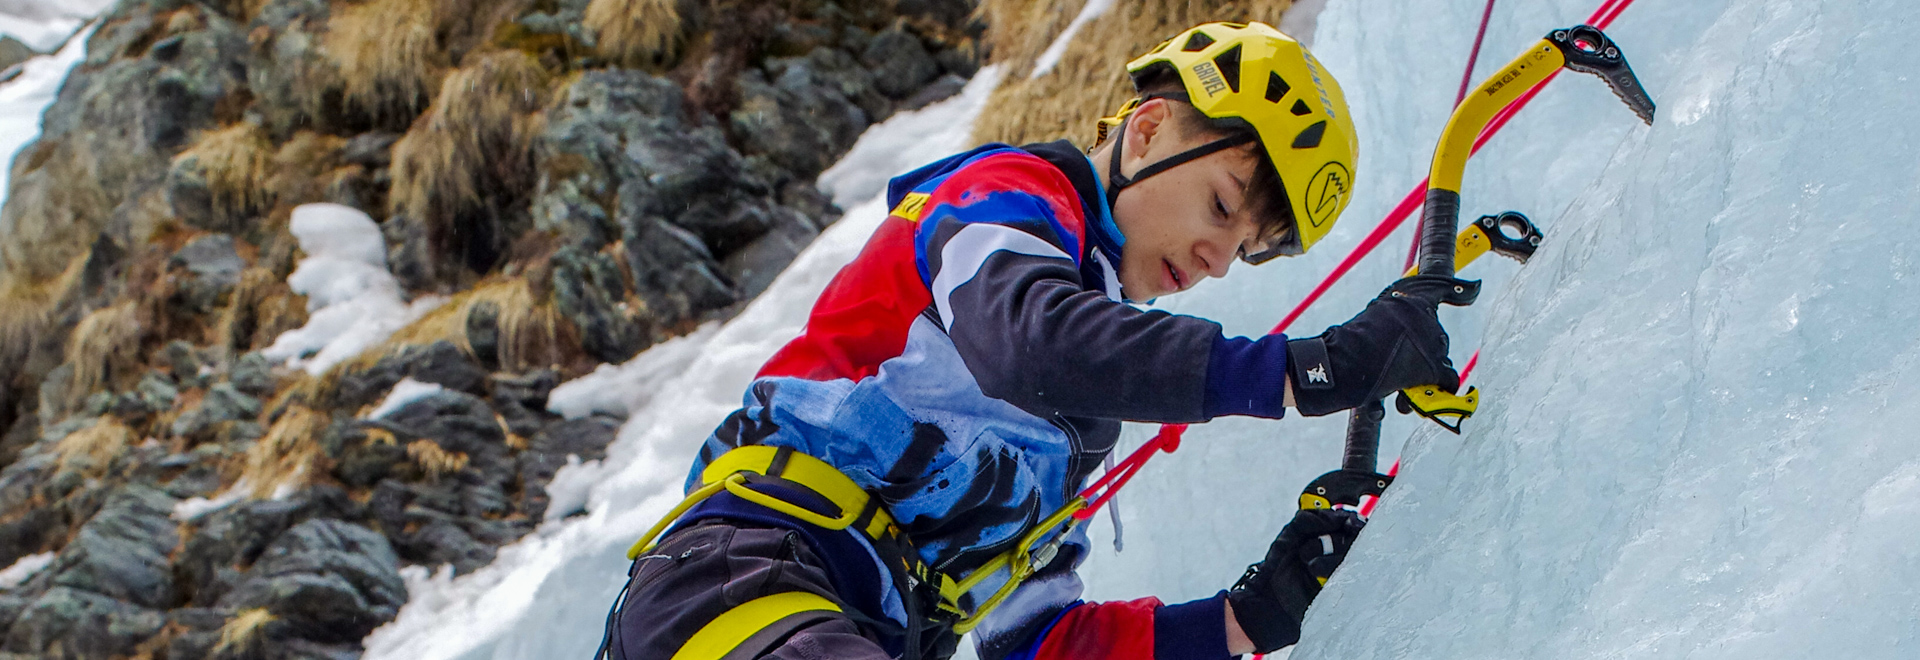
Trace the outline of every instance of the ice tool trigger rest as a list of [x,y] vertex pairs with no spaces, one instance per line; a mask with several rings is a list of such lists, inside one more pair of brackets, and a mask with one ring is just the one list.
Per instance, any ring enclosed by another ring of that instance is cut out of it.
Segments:
[[[1456,272],[1456,240],[1462,178],[1476,139],[1500,111],[1563,68],[1597,75],[1644,121],[1650,125],[1656,106],[1633,73],[1617,45],[1598,28],[1582,25],[1553,31],[1478,86],[1454,111],[1441,137],[1430,168],[1429,184],[1423,209],[1420,246],[1416,269],[1417,273],[1451,276]],[[1475,390],[1456,396],[1430,386],[1405,389],[1397,400],[1398,407],[1421,414],[1456,433],[1478,404]],[[1497,215],[1492,231],[1485,231],[1484,219],[1474,224],[1489,245],[1472,247],[1482,252],[1493,248],[1494,237],[1508,238]],[[1522,241],[1537,235],[1537,227],[1532,234],[1522,232]]]

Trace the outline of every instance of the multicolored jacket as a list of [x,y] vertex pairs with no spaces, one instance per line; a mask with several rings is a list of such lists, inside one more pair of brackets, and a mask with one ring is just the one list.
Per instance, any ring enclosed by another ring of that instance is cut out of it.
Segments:
[[[805,331],[765,363],[743,404],[705,443],[688,485],[714,457],[742,445],[787,446],[829,462],[881,499],[932,567],[961,577],[1002,551],[1075,494],[1117,441],[1122,421],[1196,422],[1227,414],[1280,418],[1286,355],[1284,337],[1230,338],[1211,320],[1138,309],[1122,299],[1116,269],[1125,246],[1090,161],[1065,141],[1022,148],[994,144],[947,158],[892,180],[887,194],[892,210],[856,259],[837,274],[815,304]],[[1155,599],[1083,604],[1076,569],[1088,546],[1082,534],[1041,574],[1026,583],[973,633],[982,658],[1225,658],[1223,595],[1170,607]],[[901,619],[897,593],[849,599],[872,604],[874,619]],[[869,572],[875,562],[853,556],[835,574]],[[1005,581],[991,579],[974,592],[982,600]],[[848,581],[886,586],[885,578]]]

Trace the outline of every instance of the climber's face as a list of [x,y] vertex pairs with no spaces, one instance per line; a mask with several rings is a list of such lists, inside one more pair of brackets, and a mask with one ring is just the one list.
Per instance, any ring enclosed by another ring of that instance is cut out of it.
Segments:
[[[1238,256],[1259,251],[1259,227],[1248,208],[1247,187],[1258,163],[1249,146],[1222,150],[1168,169],[1124,188],[1115,202],[1112,215],[1125,240],[1119,277],[1126,299],[1142,301],[1185,290],[1207,277],[1224,277]],[[1152,164],[1210,142],[1220,136],[1182,128],[1169,101],[1154,99],[1140,105],[1126,124],[1120,172],[1129,176]],[[1097,166],[1108,166],[1110,145],[1092,157]]]

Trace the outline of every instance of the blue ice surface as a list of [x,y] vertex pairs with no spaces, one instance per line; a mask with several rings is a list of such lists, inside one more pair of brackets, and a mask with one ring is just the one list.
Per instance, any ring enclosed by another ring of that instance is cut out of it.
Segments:
[[[1920,89],[1909,30],[1920,23],[1920,4],[1895,0],[1801,2],[1640,0],[1608,28],[1661,108],[1653,127],[1642,126],[1596,77],[1563,74],[1471,164],[1464,189],[1464,217],[1513,208],[1530,214],[1548,233],[1546,245],[1525,268],[1495,259],[1463,273],[1490,283],[1477,307],[1445,313],[1457,364],[1484,346],[1476,383],[1485,401],[1462,437],[1390,414],[1383,464],[1405,443],[1407,464],[1351,556],[1311,611],[1293,658],[1920,658],[1920,442],[1919,241],[1913,233],[1920,202]],[[1354,0],[1332,3],[1319,20],[1316,54],[1344,83],[1363,137],[1356,201],[1323,249],[1167,300],[1166,308],[1223,320],[1233,332],[1264,332],[1422,175],[1450,106],[1482,3],[1455,0]],[[1180,453],[1156,459],[1125,496],[1126,553],[1097,552],[1084,572],[1094,597],[1199,598],[1231,583],[1290,515],[1299,486],[1338,463],[1343,416],[1208,425],[1192,429]],[[1582,22],[1595,0],[1497,4],[1479,72],[1485,75],[1553,28]],[[1292,330],[1298,336],[1344,320],[1398,271],[1407,242],[1398,238],[1341,284]]]

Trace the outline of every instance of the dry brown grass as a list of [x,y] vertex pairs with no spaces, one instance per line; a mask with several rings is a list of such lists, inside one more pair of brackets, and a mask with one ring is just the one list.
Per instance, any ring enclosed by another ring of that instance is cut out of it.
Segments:
[[118,201],[106,193],[102,182],[124,178],[124,164],[102,162],[88,144],[71,141],[41,141],[23,149],[15,160],[3,217],[0,221],[0,278],[20,277],[31,283],[55,279],[77,259],[82,260]]
[[277,619],[267,608],[254,608],[241,611],[227,621],[219,631],[219,638],[212,652],[213,656],[218,657],[230,654],[238,656],[250,655],[257,650],[263,640],[258,634],[265,626]]
[[75,258],[60,275],[48,280],[36,282],[26,277],[16,277],[0,272],[0,369],[11,370],[13,362],[25,359],[32,346],[51,325],[53,311],[81,279],[87,258]]
[[116,421],[104,418],[92,425],[71,433],[57,442],[55,449],[61,471],[76,471],[91,477],[99,477],[107,472],[113,460],[125,451],[133,436],[133,430]]
[[330,19],[323,47],[339,69],[343,102],[349,110],[363,113],[377,125],[401,125],[413,118],[432,101],[431,95],[447,64],[436,37],[435,3],[430,0],[370,0],[339,9]]
[[284,281],[267,268],[253,267],[243,271],[228,306],[223,308],[216,323],[216,340],[236,355],[268,345],[283,332],[301,327],[308,320],[304,297],[293,292]]
[[501,277],[484,282],[465,292],[455,295],[452,300],[391,335],[382,350],[368,351],[373,355],[384,356],[412,346],[424,346],[440,340],[449,340],[467,354],[478,357],[468,332],[469,321],[484,306],[494,309],[498,331],[498,360],[502,369],[515,372],[551,366],[563,361],[569,349],[571,327],[550,301],[538,300],[525,279],[518,277]]
[[469,457],[465,453],[447,451],[432,439],[419,439],[407,445],[406,452],[410,459],[432,480],[437,480],[443,476],[460,472],[468,465]]
[[975,142],[1005,142],[1017,144],[1066,138],[1083,145],[1092,143],[1094,122],[1134,96],[1124,69],[1126,62],[1185,29],[1200,23],[1220,20],[1278,22],[1292,0],[1149,0],[1117,3],[1107,13],[1085,25],[1050,73],[1030,80],[1033,63],[1084,4],[1081,0],[986,0],[979,10],[986,19],[994,63],[1003,65],[1006,78],[993,93],[987,107],[1015,109],[984,113],[974,126]]
[[203,133],[192,146],[175,157],[173,163],[197,169],[208,185],[215,214],[225,220],[227,226],[237,226],[272,206],[273,194],[267,185],[272,163],[273,148],[264,130],[249,122],[241,122],[225,128]]
[[73,370],[68,392],[68,405],[72,406],[94,392],[111,386],[117,378],[137,370],[140,360],[139,352],[141,331],[137,306],[132,302],[124,302],[113,306],[95,310],[81,319],[69,337],[65,353],[66,360]]
[[268,183],[281,203],[281,208],[290,211],[291,207],[307,203],[326,201],[326,184],[323,175],[341,166],[341,152],[346,143],[346,139],[310,131],[301,131],[291,136],[272,156],[273,174]]
[[[505,211],[497,207],[523,196],[533,185],[536,172],[532,145],[543,123],[542,109],[549,89],[549,76],[532,57],[518,51],[497,51],[471,58],[476,61],[447,77],[434,104],[393,148],[392,185],[388,205],[393,212],[425,224],[433,263],[463,263],[470,267],[490,268],[490,258],[505,250],[507,237],[500,236],[491,218]],[[431,273],[437,281],[448,281],[447,273]]]
[[253,498],[268,498],[281,488],[297,489],[303,486],[319,471],[318,462],[321,458],[320,437],[331,423],[328,416],[304,405],[295,404],[287,407],[270,428],[265,437],[258,441],[248,450],[241,480],[251,485]]
[[585,13],[584,25],[598,36],[596,46],[602,57],[629,66],[644,66],[658,63],[674,54],[682,39],[682,23],[675,0],[592,0]]

